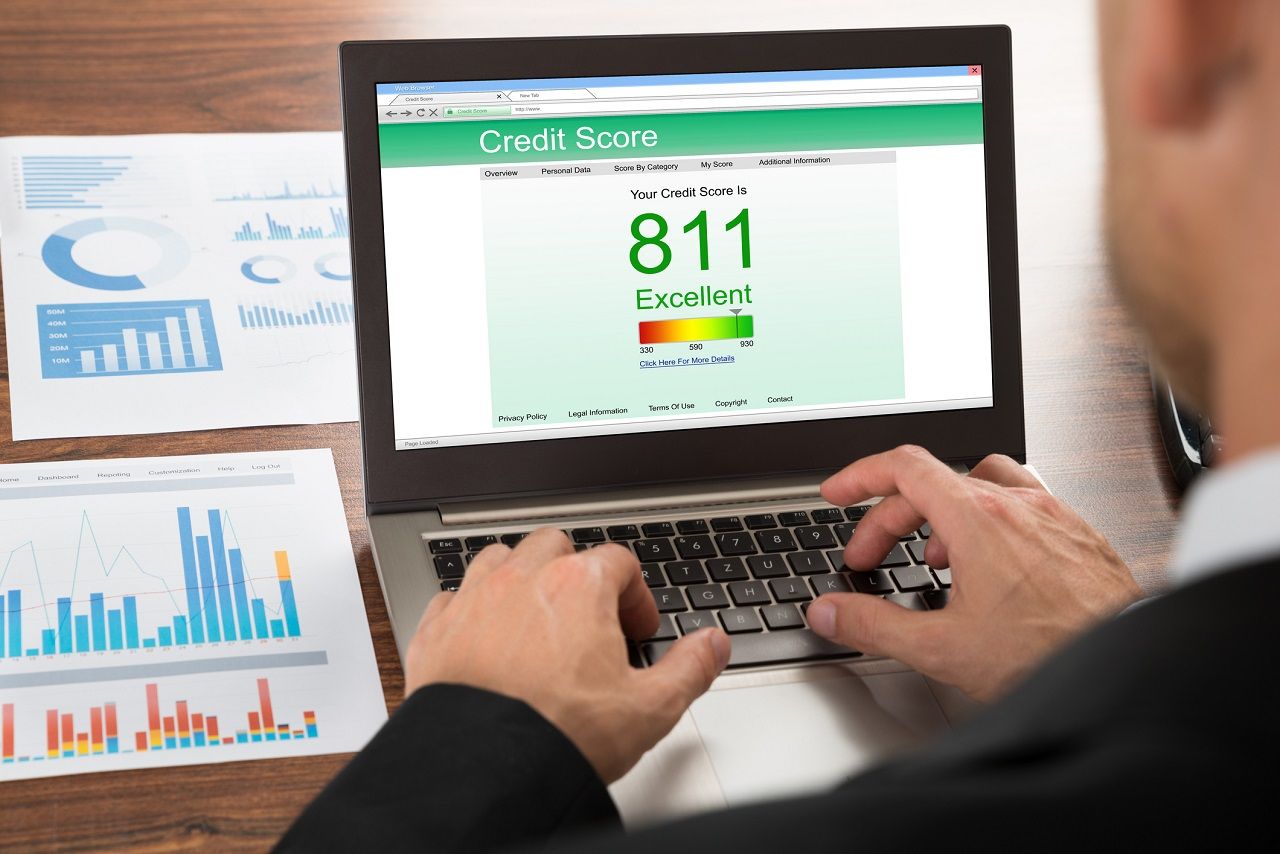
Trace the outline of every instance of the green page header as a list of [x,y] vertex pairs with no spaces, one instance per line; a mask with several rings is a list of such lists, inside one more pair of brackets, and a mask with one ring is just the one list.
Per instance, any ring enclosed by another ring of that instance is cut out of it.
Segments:
[[613,116],[598,116],[388,124],[379,127],[381,162],[387,168],[401,167],[676,156],[969,144],[983,142],[981,103],[944,104]]

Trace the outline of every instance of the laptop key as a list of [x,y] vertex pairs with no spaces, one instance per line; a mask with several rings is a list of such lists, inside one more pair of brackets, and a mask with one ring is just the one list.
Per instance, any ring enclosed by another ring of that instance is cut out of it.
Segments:
[[778,520],[781,525],[785,527],[793,527],[810,524],[808,512],[803,511],[791,511],[778,513]]
[[658,610],[660,614],[682,612],[688,610],[683,594],[679,588],[668,587],[655,589],[650,591],[653,596]]
[[716,552],[714,544],[709,536],[698,535],[677,537],[674,542],[677,550],[681,557],[687,559],[715,556]]
[[467,550],[473,552],[477,552],[490,545],[497,543],[497,537],[493,535],[480,535],[465,538],[465,545]]
[[871,509],[871,505],[857,505],[846,507],[844,511],[846,518],[850,521],[856,522],[865,516],[867,512]]
[[468,567],[478,555],[478,553],[471,552],[465,554],[465,563]]
[[716,532],[724,533],[727,532],[742,531],[743,527],[741,519],[736,516],[711,518],[710,522],[711,528]]
[[777,553],[797,550],[797,546],[790,530],[782,528],[756,531],[756,538],[762,551],[766,553]]
[[828,593],[842,593],[852,592],[852,586],[846,575],[837,573],[830,573],[822,575],[812,576],[809,581],[817,597]]
[[753,530],[773,528],[777,526],[777,522],[772,514],[754,514],[745,516],[743,521],[745,522],[747,528]]
[[921,540],[916,540],[905,544],[907,550],[916,563],[924,564],[924,556],[925,547],[927,541]]
[[787,555],[788,561],[795,575],[810,575],[830,572],[831,568],[829,564],[822,554],[817,552],[794,552]]
[[610,525],[606,530],[609,539],[614,541],[625,540],[638,539],[641,535],[638,527],[634,524]]
[[717,627],[717,621],[714,613],[700,612],[686,613],[679,613],[676,619],[683,634],[690,634],[704,628]]
[[707,576],[700,562],[695,560],[688,561],[676,561],[665,564],[666,573],[672,584],[677,585],[683,585],[703,583],[707,582]]
[[607,541],[604,529],[600,527],[588,527],[573,529],[571,535],[573,540],[576,544],[599,543]]
[[905,591],[913,591],[933,588],[933,579],[927,567],[914,566],[892,568],[889,572],[899,588]]
[[755,545],[750,535],[745,533],[723,533],[716,536],[716,542],[721,554],[726,557],[746,555],[751,555],[756,553]]
[[729,607],[730,601],[723,587],[717,584],[703,584],[689,587],[686,592],[689,601],[694,609],[701,610],[724,608]]
[[659,629],[647,640],[654,641],[674,640],[677,636],[676,629],[671,617],[665,614],[659,614]]
[[918,529],[919,536],[924,539],[928,539],[932,533],[932,529],[930,523],[926,522]]
[[652,588],[665,586],[666,581],[658,563],[643,563],[641,566],[642,575],[648,587]]
[[885,600],[889,601],[911,610],[925,610],[926,606],[920,595],[916,593],[894,593],[883,596]]
[[776,631],[804,627],[804,621],[797,607],[792,604],[773,604],[759,609],[769,629]]
[[855,523],[842,523],[834,526],[834,531],[841,545],[847,545],[852,538],[856,527]]
[[[753,633],[737,635],[733,638],[729,667],[744,667],[786,662],[836,658],[845,658],[857,656],[858,652],[822,638],[807,629],[798,628],[790,631]],[[642,652],[650,665],[656,664],[673,645],[671,641],[658,642],[645,642],[642,646]]]
[[794,533],[802,548],[809,549],[830,549],[836,547],[836,539],[832,533],[831,529],[824,525],[818,526],[807,526],[797,527]]
[[811,514],[814,523],[823,524],[842,523],[845,518],[840,509],[831,507],[813,510]]
[[706,521],[701,519],[693,519],[691,520],[681,520],[676,523],[676,529],[679,534],[686,535],[706,534],[710,532],[710,527]]
[[763,627],[755,611],[750,608],[736,608],[719,612],[720,618],[726,632],[732,634],[750,633],[763,631]]
[[444,539],[435,539],[428,542],[429,549],[432,554],[457,553],[463,551],[463,545],[461,540],[457,538],[448,538]]
[[443,580],[463,578],[465,571],[465,562],[462,554],[438,554],[433,560],[438,577]]
[[886,571],[877,569],[868,571],[854,571],[849,573],[850,580],[856,592],[872,594],[883,594],[896,592],[892,581]]
[[749,579],[749,576],[741,558],[734,557],[730,558],[713,558],[705,561],[705,566],[712,580],[719,582],[726,582]]
[[732,582],[727,585],[729,594],[736,605],[770,604],[772,599],[763,582],[753,581]]
[[654,561],[661,562],[672,561],[676,559],[676,554],[670,541],[666,539],[643,539],[634,541],[635,552],[641,561]]
[[935,576],[939,585],[944,588],[950,588],[952,585],[952,573],[950,568],[938,569],[933,570]]
[[781,555],[754,555],[747,558],[747,562],[753,576],[758,579],[783,577],[790,574],[786,563]]
[[779,578],[768,581],[769,588],[777,602],[781,603],[807,601],[813,598],[807,586],[802,579],[794,578]]
[[939,610],[945,607],[949,602],[951,593],[949,589],[936,589],[926,591],[920,594],[929,610]]
[[442,581],[440,584],[440,588],[442,592],[455,592],[460,589],[461,581],[456,579],[452,580]]
[[642,524],[642,529],[645,537],[653,538],[673,536],[675,532],[670,522],[651,522]]
[[910,565],[911,561],[901,543],[895,545],[881,561],[880,566],[884,568]]
[[520,543],[524,538],[528,536],[528,532],[519,532],[517,533],[510,533],[504,534],[499,537],[500,542],[510,547],[514,547]]

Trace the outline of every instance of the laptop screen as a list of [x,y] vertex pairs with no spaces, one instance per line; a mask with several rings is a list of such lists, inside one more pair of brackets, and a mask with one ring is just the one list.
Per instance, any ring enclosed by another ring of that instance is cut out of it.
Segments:
[[992,386],[981,67],[973,66],[379,84],[377,90],[395,444],[401,450],[992,406]]

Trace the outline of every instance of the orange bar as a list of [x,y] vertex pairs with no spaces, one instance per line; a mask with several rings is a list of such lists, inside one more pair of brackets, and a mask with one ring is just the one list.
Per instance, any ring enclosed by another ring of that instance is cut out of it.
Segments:
[[91,736],[93,749],[95,753],[101,753],[104,748],[103,713],[102,709],[98,707],[94,707],[90,709],[91,723]]
[[204,733],[204,716],[200,713],[193,713],[191,722],[193,734],[200,733]]
[[105,703],[105,713],[106,735],[108,739],[118,738],[116,707],[114,702]]
[[89,733],[79,733],[77,736],[77,755],[87,755],[89,752]]
[[288,558],[287,551],[276,551],[274,554],[277,571],[278,579],[282,581],[287,580],[291,580],[291,573]]
[[234,744],[234,738],[230,736],[222,737],[222,744]]
[[209,716],[207,719],[208,734],[211,740],[215,741],[219,740],[219,734],[217,716]]
[[158,689],[156,683],[146,684],[146,689],[148,716],[148,726],[150,734],[150,747],[155,748],[161,747],[162,742],[160,713],[158,701]]
[[187,701],[177,701],[177,715],[178,732],[181,738],[190,738],[190,730]]
[[[259,696],[262,715],[262,720],[264,729],[271,730],[275,728],[273,712],[269,690],[268,680],[265,678],[259,678],[257,682]],[[277,556],[285,554],[282,552],[277,552]]]
[[0,711],[3,718],[3,730],[0,739],[0,758],[9,759],[14,758],[14,705],[10,703],[5,703]]
[[164,726],[164,736],[166,740],[175,738],[175,721],[173,716],[166,716],[163,718]]
[[135,733],[135,748],[137,752],[145,752],[148,748],[148,743],[147,732],[140,731]]
[[261,726],[260,717],[258,712],[248,712],[248,723],[251,734],[261,734]]
[[59,731],[58,720],[58,712],[52,709],[47,711],[46,715],[47,725],[47,751],[49,757],[56,757],[59,753],[59,742],[58,735]]
[[62,738],[62,748],[64,753],[73,750],[75,742],[73,716],[69,713],[65,713],[61,715]]

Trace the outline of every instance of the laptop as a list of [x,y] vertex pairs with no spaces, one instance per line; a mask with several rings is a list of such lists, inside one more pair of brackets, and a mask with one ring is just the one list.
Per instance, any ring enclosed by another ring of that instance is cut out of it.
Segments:
[[616,541],[635,551],[662,617],[659,633],[632,648],[635,666],[649,666],[682,634],[719,623],[734,642],[729,669],[661,744],[612,790],[630,824],[827,786],[890,751],[945,730],[966,707],[952,694],[898,664],[826,642],[806,628],[805,606],[823,592],[857,590],[920,609],[945,608],[951,573],[923,564],[927,527],[902,539],[878,571],[849,573],[840,554],[867,507],[829,507],[817,492],[822,480],[853,459],[912,441],[960,469],[995,451],[1024,460],[1009,31],[993,27],[345,43],[341,63],[359,362],[366,506],[374,556],[398,648],[403,652],[429,599],[458,586],[477,551],[547,525],[564,529],[579,549]]

